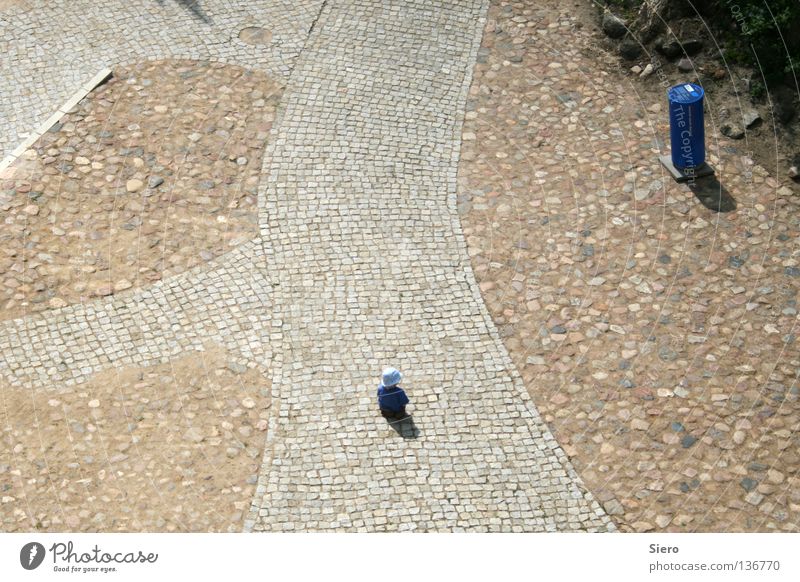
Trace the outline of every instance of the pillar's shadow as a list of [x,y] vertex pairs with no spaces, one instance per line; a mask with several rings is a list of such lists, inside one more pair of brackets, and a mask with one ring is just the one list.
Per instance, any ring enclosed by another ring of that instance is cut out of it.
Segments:
[[697,179],[692,183],[688,184],[697,199],[708,209],[715,212],[730,212],[736,209],[737,205],[735,200],[714,175]]
[[[199,0],[174,0],[180,5],[188,11],[189,11],[191,15],[207,24],[211,24],[213,23],[211,19],[203,10],[199,3]],[[156,0],[160,5],[164,5],[164,0]]]
[[395,419],[387,418],[386,420],[388,425],[404,439],[416,439],[421,433],[415,424],[411,415],[409,415],[401,419]]

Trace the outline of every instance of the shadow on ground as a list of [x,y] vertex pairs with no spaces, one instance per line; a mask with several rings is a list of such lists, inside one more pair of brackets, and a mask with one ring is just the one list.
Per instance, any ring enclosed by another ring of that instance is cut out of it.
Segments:
[[395,431],[399,435],[405,439],[416,439],[420,435],[420,431],[415,424],[412,416],[410,415],[398,420],[387,419],[387,422]]
[[730,212],[736,209],[737,205],[734,199],[731,195],[715,176],[711,176],[697,179],[694,183],[689,186],[696,197],[706,208],[715,212]]
[[[212,24],[211,18],[205,13],[200,5],[199,0],[173,0],[191,13],[194,17],[202,21],[207,24]],[[160,5],[163,5],[165,0],[157,0]]]

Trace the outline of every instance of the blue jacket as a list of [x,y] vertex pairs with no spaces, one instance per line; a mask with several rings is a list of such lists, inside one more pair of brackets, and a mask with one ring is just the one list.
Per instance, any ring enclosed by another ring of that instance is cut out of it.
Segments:
[[387,410],[393,412],[398,412],[402,411],[404,406],[409,403],[409,399],[403,389],[398,386],[389,387],[385,387],[381,384],[378,389],[377,393],[378,397],[378,405],[381,410]]

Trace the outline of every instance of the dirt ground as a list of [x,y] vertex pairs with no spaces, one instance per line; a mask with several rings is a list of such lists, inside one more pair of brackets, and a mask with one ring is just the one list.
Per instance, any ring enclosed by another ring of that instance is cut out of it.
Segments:
[[[618,56],[619,42],[608,38],[601,29],[602,12],[597,1],[583,0],[575,3],[575,13],[582,28],[593,34],[596,45],[583,51],[588,58],[599,48],[613,56],[616,70],[631,83],[631,89],[642,95],[644,101],[665,103],[664,114],[666,121],[666,88],[680,83],[691,82],[700,84],[705,90],[705,121],[707,142],[718,141],[723,126],[732,125],[742,131],[741,137],[724,144],[729,154],[746,156],[767,170],[769,174],[800,195],[800,184],[792,181],[788,174],[789,168],[800,153],[800,114],[796,114],[788,124],[783,124],[775,118],[772,108],[779,89],[773,89],[756,98],[751,98],[749,85],[750,79],[761,80],[758,72],[749,67],[731,62],[730,58],[722,59],[722,52],[726,40],[712,36],[714,22],[705,22],[700,16],[671,18],[666,24],[680,40],[699,39],[703,44],[703,49],[689,57],[693,69],[684,73],[678,68],[679,58],[669,59],[655,50],[652,44],[646,46],[649,52],[630,62]],[[756,112],[761,118],[748,128],[744,127],[743,117]],[[616,10],[616,13],[631,22],[636,13]],[[653,64],[653,73],[642,76],[648,64]],[[667,135],[662,150],[670,147]]]
[[0,385],[0,531],[97,532],[215,532],[240,531],[254,492],[263,449],[271,401],[269,371],[251,368],[222,349],[209,344],[205,352],[187,354],[168,363],[146,368],[123,368],[101,372],[80,386],[45,390]]
[[669,135],[664,95],[646,92],[618,66],[618,56],[597,49],[597,38],[570,3],[524,0],[492,3],[467,103],[459,175],[458,206],[473,268],[485,303],[537,407],[586,484],[622,531],[797,531],[800,526],[799,390],[795,382],[799,361],[796,340],[800,198],[743,155],[733,153],[733,140],[709,134],[709,157],[716,166],[718,181],[698,181],[694,189],[674,183],[658,162],[659,138]]
[[10,178],[0,181],[0,210],[5,221],[0,236],[0,319],[13,318],[147,285],[217,257],[257,235],[257,190],[265,146],[283,88],[264,75],[232,66],[203,62],[159,61],[116,70],[112,79],[92,92],[35,143],[10,169]]

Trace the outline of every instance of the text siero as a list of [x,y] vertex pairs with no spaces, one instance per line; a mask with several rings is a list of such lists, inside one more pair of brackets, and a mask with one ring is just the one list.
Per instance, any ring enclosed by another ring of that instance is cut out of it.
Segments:
[[676,554],[680,551],[677,546],[662,546],[658,544],[650,544],[649,547],[650,548],[649,553],[672,553]]

